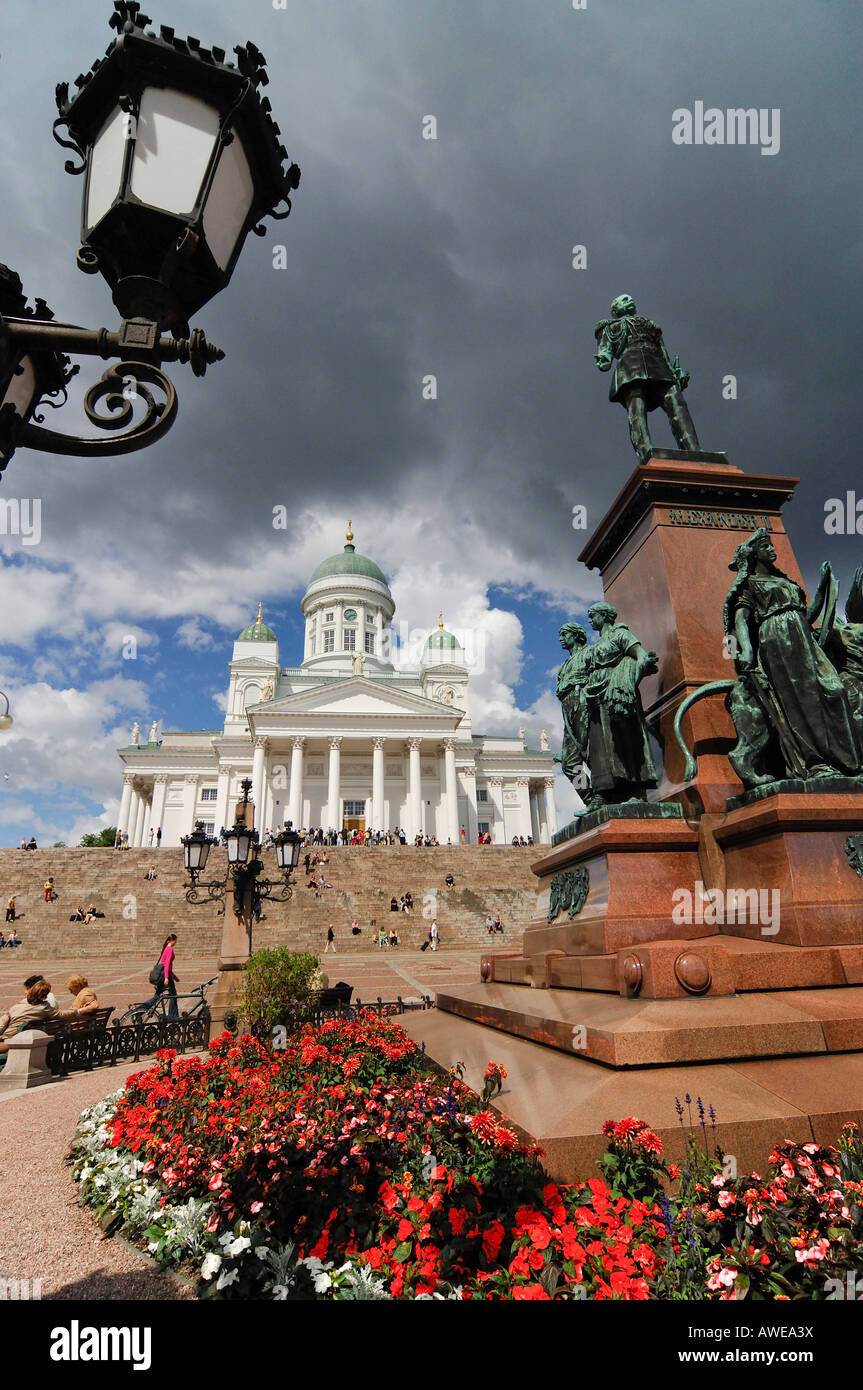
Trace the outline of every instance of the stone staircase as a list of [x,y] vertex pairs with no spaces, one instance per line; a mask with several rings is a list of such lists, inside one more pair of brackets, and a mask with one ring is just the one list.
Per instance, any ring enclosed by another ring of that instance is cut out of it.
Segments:
[[[396,924],[402,948],[419,948],[436,916],[440,935],[440,950],[518,946],[535,909],[537,881],[529,867],[542,850],[494,846],[422,847],[328,847],[329,863],[322,868],[331,887],[318,893],[307,888],[301,862],[291,901],[263,903],[264,919],[254,930],[256,947],[286,945],[293,949],[323,952],[328,926],[333,926],[339,953],[375,948],[378,929]],[[79,959],[105,962],[141,959],[156,954],[168,932],[177,932],[184,956],[217,960],[222,926],[216,902],[192,905],[185,901],[182,849],[116,851],[100,849],[0,849],[0,908],[16,893],[17,930],[23,944],[14,955],[20,962]],[[68,920],[79,904],[85,909],[92,903],[106,916],[88,925]],[[212,850],[206,876],[224,877],[225,850]],[[390,913],[390,899],[411,891],[414,913]],[[505,935],[489,938],[485,928],[486,913],[501,915]],[[264,851],[265,877],[278,879],[274,852]],[[44,902],[44,881],[53,874],[58,899],[50,904]],[[353,938],[349,927],[356,916],[363,933]],[[158,874],[152,882],[144,878],[151,863]],[[443,883],[447,872],[455,877],[452,889]],[[5,951],[0,960],[10,963],[14,953]]]

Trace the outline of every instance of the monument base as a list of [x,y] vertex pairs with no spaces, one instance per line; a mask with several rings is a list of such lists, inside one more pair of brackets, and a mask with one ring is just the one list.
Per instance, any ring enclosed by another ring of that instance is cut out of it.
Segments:
[[863,986],[745,993],[715,997],[635,999],[598,991],[552,988],[538,991],[495,982],[437,994],[438,1010],[614,1068],[626,1068],[759,1057],[801,1056],[863,1049]]
[[853,1121],[863,1126],[863,1053],[815,1055],[767,1060],[742,1058],[731,1062],[656,1066],[639,1070],[620,1070],[499,1032],[439,1010],[405,1015],[399,1023],[445,1069],[463,1062],[467,1084],[481,1091],[486,1064],[493,1058],[507,1070],[507,1079],[495,1105],[525,1136],[536,1140],[545,1152],[544,1165],[554,1180],[568,1182],[597,1175],[595,1164],[608,1147],[601,1128],[605,1120],[638,1114],[659,1134],[667,1157],[677,1161],[684,1156],[684,1133],[675,1106],[690,1094],[693,1123],[697,1123],[696,1097],[716,1113],[715,1129],[708,1120],[702,1146],[711,1151],[717,1145],[736,1160],[738,1172],[764,1171],[771,1148],[783,1139],[834,1145],[845,1122]]

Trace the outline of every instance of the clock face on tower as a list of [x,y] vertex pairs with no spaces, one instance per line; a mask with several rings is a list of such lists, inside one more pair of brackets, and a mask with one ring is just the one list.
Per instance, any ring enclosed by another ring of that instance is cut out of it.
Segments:
[[344,621],[352,622],[357,620],[357,614],[356,610],[349,608],[344,611]]

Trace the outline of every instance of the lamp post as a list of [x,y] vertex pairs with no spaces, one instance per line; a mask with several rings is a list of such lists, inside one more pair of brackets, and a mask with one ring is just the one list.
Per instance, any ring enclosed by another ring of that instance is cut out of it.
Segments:
[[[242,780],[243,800],[236,806],[234,827],[222,832],[221,839],[227,851],[227,863],[224,878],[203,879],[210,851],[217,840],[206,835],[202,822],[198,821],[193,832],[181,839],[189,880],[185,885],[187,902],[196,905],[218,900],[221,904],[219,911],[225,915],[219,961],[219,978],[211,1009],[212,1033],[220,1032],[239,982],[238,972],[242,970],[252,951],[253,920],[262,900],[288,901],[292,896],[291,874],[298,864],[302,838],[288,822],[275,838],[277,862],[282,878],[274,880],[262,877],[264,865],[259,855],[259,835],[251,825],[249,794],[252,782],[247,778]],[[230,885],[233,893],[233,914],[225,914],[224,899]]]
[[5,703],[5,709],[0,716],[0,731],[6,731],[13,725],[13,719],[10,712],[10,703],[8,697],[4,692],[0,691],[0,697]]
[[[81,456],[120,454],[144,447],[166,434],[177,413],[176,391],[161,367],[163,362],[189,363],[197,376],[225,355],[198,328],[190,332],[188,319],[228,284],[249,231],[264,236],[263,217],[287,218],[301,171],[288,160],[268,99],[258,93],[268,80],[263,56],[252,42],[235,48],[235,64],[219,48],[205,49],[196,38],[181,39],[166,25],[156,34],[135,0],[116,0],[110,22],[117,35],[103,57],[75,80],[73,97],[66,82],[56,88],[55,139],[79,157],[65,162],[67,173],[84,176],[79,270],[104,276],[122,320],[119,330],[89,329],[56,322],[41,299],[30,312],[15,273],[0,267],[0,473],[19,446]],[[70,366],[65,353],[120,359],[84,395],[86,417],[112,437],[79,438],[42,428],[38,402],[61,392],[78,368]]]

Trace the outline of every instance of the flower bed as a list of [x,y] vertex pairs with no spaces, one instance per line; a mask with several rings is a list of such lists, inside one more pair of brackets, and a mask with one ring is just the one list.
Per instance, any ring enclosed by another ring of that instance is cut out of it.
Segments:
[[335,1021],[305,1030],[275,1054],[250,1037],[214,1040],[207,1060],[157,1053],[157,1065],[128,1079],[125,1089],[83,1114],[72,1154],[82,1200],[94,1206],[106,1229],[123,1229],[145,1242],[157,1261],[195,1274],[202,1296],[275,1298],[642,1299],[653,1297],[824,1297],[827,1279],[860,1264],[862,1152],[850,1128],[837,1151],[785,1143],[771,1155],[770,1176],[730,1179],[693,1144],[683,1173],[663,1163],[660,1141],[644,1122],[633,1118],[606,1125],[609,1147],[599,1175],[565,1187],[548,1181],[537,1146],[525,1145],[489,1106],[506,1073],[490,1062],[482,1096],[468,1089],[457,1074],[442,1077],[397,1024],[366,1014],[353,1022]]

